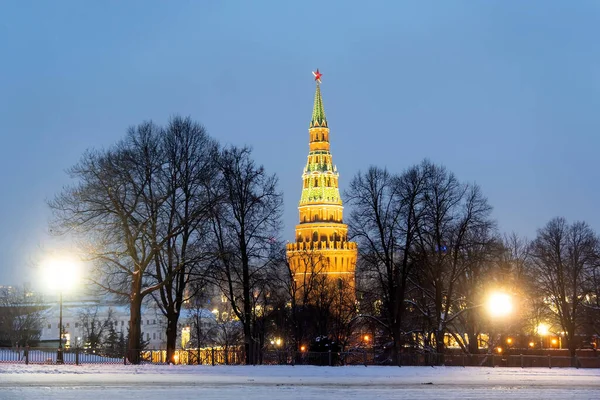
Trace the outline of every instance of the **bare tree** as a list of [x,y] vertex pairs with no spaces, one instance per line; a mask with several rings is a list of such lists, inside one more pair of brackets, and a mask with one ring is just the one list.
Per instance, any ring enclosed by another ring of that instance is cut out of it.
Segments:
[[545,227],[538,230],[536,239],[532,242],[531,249],[534,282],[539,291],[540,295],[550,311],[554,321],[564,331],[570,353],[574,357],[577,347],[576,336],[583,322],[586,298],[594,291],[591,284],[594,270],[600,265],[600,240],[591,227],[584,222],[580,221],[570,224],[563,218],[553,218]]
[[285,289],[281,304],[289,303],[289,325],[290,331],[286,342],[296,351],[300,351],[302,344],[306,345],[312,338],[327,333],[318,330],[315,325],[319,323],[319,318],[315,318],[314,307],[316,301],[326,284],[327,276],[323,272],[327,270],[327,258],[316,249],[307,248],[298,252],[295,261],[296,265],[292,267],[287,257],[285,249],[281,249],[279,256],[279,262],[283,267],[277,270],[273,275],[277,280],[277,285]]
[[531,243],[527,238],[519,236],[515,233],[511,233],[503,236],[503,245],[504,251],[501,256],[500,267],[501,280],[498,282],[506,291],[512,295],[514,306],[511,329],[515,334],[530,335],[535,335],[541,313],[541,300],[533,284],[533,273],[531,265],[532,261],[531,256]]
[[104,291],[128,299],[130,306],[129,343],[129,358],[132,363],[139,363],[139,350],[142,344],[140,321],[142,303],[145,297],[170,281],[180,266],[176,266],[158,279],[155,268],[157,257],[173,239],[188,226],[188,220],[170,225],[163,223],[166,209],[171,209],[168,202],[172,197],[172,186],[162,185],[163,170],[167,164],[161,144],[165,131],[149,121],[129,129],[126,138],[108,150],[98,151],[87,151],[76,165],[69,170],[69,174],[77,183],[67,187],[49,203],[54,215],[52,227],[55,234],[70,234],[79,239],[82,253],[87,260],[92,261],[95,268],[90,277],[91,281]]
[[221,199],[213,209],[212,221],[213,231],[217,255],[214,269],[216,281],[230,302],[233,311],[242,324],[244,335],[246,364],[257,362],[258,338],[253,331],[253,321],[256,310],[253,306],[259,294],[254,292],[266,278],[264,274],[272,261],[272,245],[277,242],[281,225],[282,195],[277,190],[277,178],[266,174],[263,166],[257,166],[251,158],[251,151],[247,148],[232,147],[222,151],[219,161],[220,185],[215,188],[214,198]]
[[467,271],[473,256],[473,251],[478,247],[479,254],[486,251],[486,247],[492,243],[490,232],[495,230],[495,224],[490,218],[491,208],[477,185],[469,185],[460,183],[457,178],[443,167],[425,161],[422,166],[426,178],[425,189],[422,195],[423,210],[415,229],[416,238],[413,253],[414,261],[417,265],[413,280],[421,292],[423,301],[420,308],[425,316],[429,319],[435,340],[436,352],[442,354],[445,349],[444,338],[450,323],[467,308],[460,302],[464,295],[459,292],[459,280]]
[[[489,294],[500,289],[507,292],[513,293],[510,283],[506,280],[507,275],[502,258],[507,252],[495,231],[486,226],[482,229],[474,229],[469,231],[460,255],[460,261],[462,273],[458,275],[456,283],[456,298],[454,304],[451,308],[451,313],[447,316],[449,333],[466,353],[475,354],[479,352],[478,339],[482,330],[493,334],[502,326],[506,326],[509,321],[508,316],[504,317],[502,321],[491,319],[487,310],[483,307]],[[463,339],[466,333],[467,340]]]
[[92,350],[97,350],[101,348],[110,329],[116,322],[113,309],[109,307],[107,315],[103,319],[101,315],[101,310],[99,306],[93,306],[91,307],[85,307],[78,312],[78,319],[83,332],[82,339],[84,346]]
[[209,189],[217,175],[218,145],[206,132],[202,126],[188,118],[174,117],[163,132],[161,138],[161,150],[164,163],[158,175],[156,182],[160,192],[166,194],[165,201],[157,211],[158,218],[150,223],[152,237],[159,237],[165,232],[172,232],[154,257],[155,270],[150,273],[155,279],[156,283],[165,282],[152,295],[167,321],[166,328],[166,341],[167,359],[172,362],[176,347],[177,327],[182,305],[193,293],[187,288],[190,280],[199,279],[203,273],[202,269],[211,257],[208,247],[209,219],[213,204],[210,200]]
[[28,293],[24,288],[10,287],[2,287],[0,290],[0,344],[15,346],[26,346],[31,345],[38,341],[41,335],[42,325],[45,320],[45,307],[39,297]]
[[359,173],[354,177],[346,194],[349,203],[352,208],[349,221],[350,236],[358,242],[359,256],[359,269],[362,283],[362,297],[370,302],[381,302],[383,306],[374,308],[378,315],[368,314],[386,331],[393,341],[393,362],[398,362],[398,352],[403,343],[405,332],[403,323],[408,287],[408,280],[411,268],[410,251],[415,239],[416,227],[421,215],[422,194],[426,180],[426,171],[421,165],[409,169],[400,176],[394,176],[384,169],[372,167],[365,174]]

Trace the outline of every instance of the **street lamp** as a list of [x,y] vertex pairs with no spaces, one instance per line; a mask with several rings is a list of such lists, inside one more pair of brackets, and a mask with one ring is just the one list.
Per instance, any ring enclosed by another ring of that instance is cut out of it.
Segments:
[[59,295],[59,340],[57,354],[57,364],[64,364],[63,351],[63,325],[62,321],[63,311],[63,292],[71,290],[79,278],[78,274],[79,272],[78,263],[72,257],[56,257],[46,260],[43,266],[44,281],[52,291],[58,291]]
[[544,348],[544,337],[550,333],[550,329],[548,325],[544,323],[540,323],[536,328],[537,333],[540,337],[540,348]]
[[509,315],[513,309],[511,296],[505,293],[492,293],[489,297],[487,303],[488,312],[494,317],[503,317]]
[[[512,299],[510,295],[506,293],[500,292],[494,292],[489,295],[485,305],[490,316],[494,319],[502,319],[506,317],[512,313],[513,309]],[[513,340],[509,338],[507,340],[507,344],[510,349]],[[499,354],[502,352],[502,348],[498,346],[497,351]],[[490,335],[492,338],[490,339],[493,343],[493,335]],[[494,324],[492,322],[492,327]]]

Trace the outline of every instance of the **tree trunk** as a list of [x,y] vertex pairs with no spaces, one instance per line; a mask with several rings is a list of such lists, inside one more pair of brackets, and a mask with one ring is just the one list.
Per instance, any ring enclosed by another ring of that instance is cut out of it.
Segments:
[[573,329],[569,330],[571,331],[566,332],[565,338],[566,336],[568,343],[568,347],[570,354],[571,357],[575,357],[576,353],[576,345],[575,338],[573,333]]
[[167,359],[169,363],[174,363],[174,357],[176,348],[177,334],[177,327],[178,315],[170,313],[167,316],[166,342],[166,347]]
[[395,330],[393,340],[393,346],[392,361],[393,365],[394,365],[401,366],[400,351],[402,345],[400,337],[398,330]]
[[243,323],[244,329],[244,338],[246,353],[246,364],[249,365],[255,363],[255,347],[252,338],[252,332],[251,328],[252,320],[251,316],[252,308],[251,308],[250,291],[249,264],[245,246],[243,240],[241,248],[242,252],[243,298],[243,309],[244,319]]
[[435,331],[436,347],[436,356],[437,364],[439,365],[443,365],[445,361],[444,358],[445,346],[444,342],[445,330],[443,329],[438,329]]
[[128,359],[131,364],[140,364],[141,338],[141,328],[140,324],[141,320],[141,309],[142,299],[139,294],[133,294],[130,304],[130,321],[128,343]]
[[479,352],[478,344],[477,335],[474,331],[470,331],[467,333],[468,337],[468,350],[469,354],[478,354]]

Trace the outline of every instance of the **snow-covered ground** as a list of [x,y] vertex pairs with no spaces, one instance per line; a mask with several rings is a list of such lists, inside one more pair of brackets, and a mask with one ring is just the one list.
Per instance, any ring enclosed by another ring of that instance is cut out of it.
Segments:
[[366,367],[266,366],[170,366],[147,365],[143,366],[103,365],[66,366],[46,365],[0,365],[0,399],[87,399],[92,398],[113,399],[126,398],[161,399],[225,399],[229,400],[304,399],[348,400],[353,399],[564,399],[600,399],[600,369],[536,369],[436,367]]

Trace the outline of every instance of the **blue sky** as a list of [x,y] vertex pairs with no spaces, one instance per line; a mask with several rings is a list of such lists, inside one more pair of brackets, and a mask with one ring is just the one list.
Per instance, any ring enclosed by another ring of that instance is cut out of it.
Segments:
[[310,1],[40,1],[6,0],[0,2],[0,163],[3,190],[0,195],[0,284],[35,280],[35,264],[57,244],[46,234],[49,214],[45,202],[69,182],[64,170],[75,163],[86,148],[105,148],[123,137],[127,127],[148,119],[164,124],[172,114],[188,115],[204,124],[212,135],[224,143],[252,145],[256,159],[278,175],[285,198],[284,238],[292,240],[301,188],[301,175],[308,149],[308,132],[314,89],[311,71],[318,67],[323,73],[322,95],[331,130],[332,150],[344,190],[354,173],[376,163],[397,173],[426,157],[449,168],[463,181],[477,182],[488,197],[502,232],[513,231],[530,237],[551,218],[559,215],[571,220],[583,219],[600,231],[597,152],[600,147],[600,3],[595,1]]

